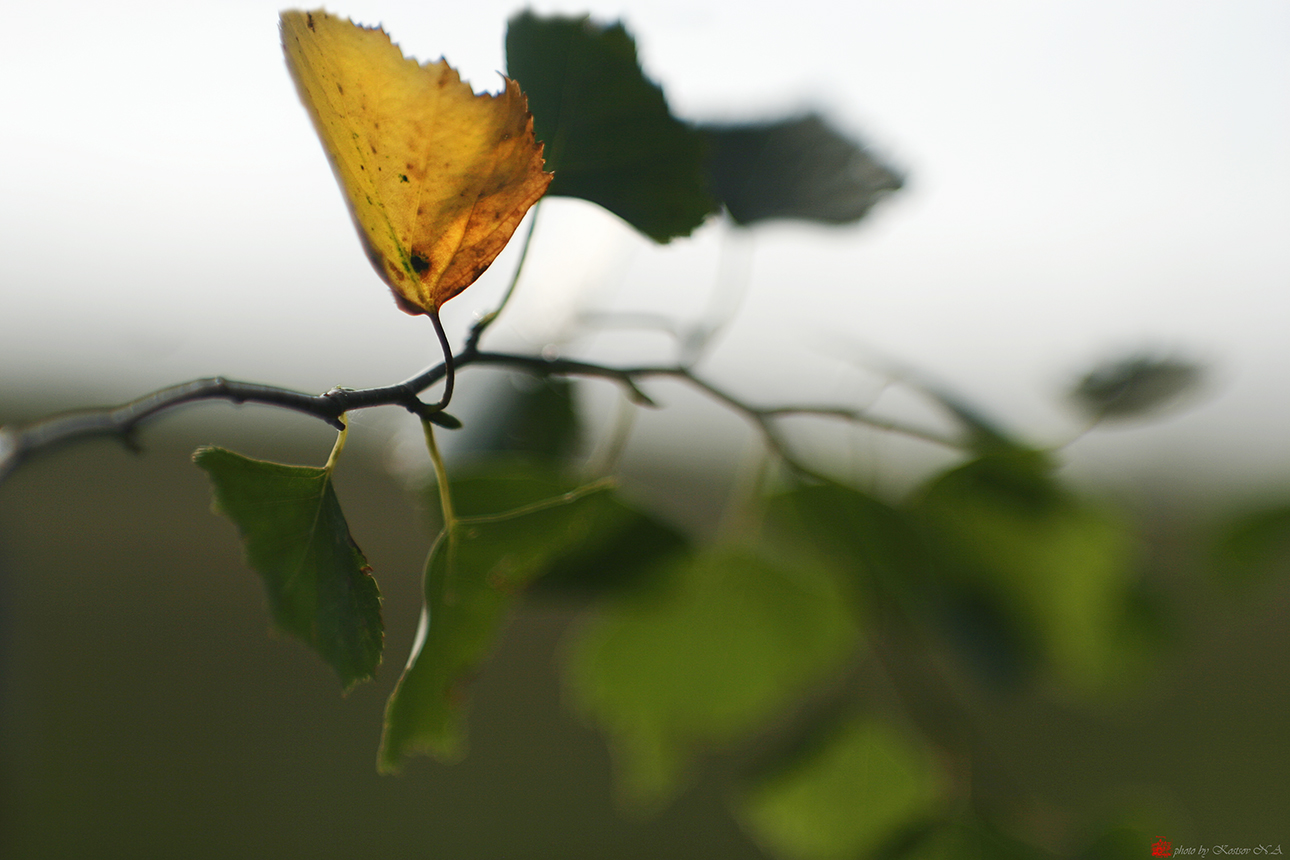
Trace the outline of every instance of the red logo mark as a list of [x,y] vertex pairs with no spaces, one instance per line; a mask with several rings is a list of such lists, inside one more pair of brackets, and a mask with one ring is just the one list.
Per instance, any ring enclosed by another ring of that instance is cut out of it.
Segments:
[[1162,838],[1153,844],[1152,849],[1152,857],[1172,857],[1172,846],[1170,842]]

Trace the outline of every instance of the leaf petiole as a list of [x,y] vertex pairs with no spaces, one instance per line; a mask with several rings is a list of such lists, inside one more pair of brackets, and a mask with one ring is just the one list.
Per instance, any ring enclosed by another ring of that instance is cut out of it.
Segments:
[[605,477],[581,486],[560,495],[541,500],[496,514],[469,516],[456,520],[457,524],[474,525],[496,523],[572,503],[586,496],[594,493],[612,489],[617,486],[617,480],[612,477]]
[[427,420],[423,419],[422,426],[436,478],[445,531],[449,532],[456,527],[458,521],[454,512],[445,464],[434,435],[434,425]]
[[521,245],[519,258],[507,289],[496,308],[482,317],[472,326],[467,339],[467,352],[475,350],[482,335],[500,315],[510,300],[515,291],[521,275],[534,232],[538,212],[542,201],[540,200],[531,207],[528,227]]
[[[451,587],[455,568],[456,533],[459,522],[453,505],[446,467],[434,434],[434,424],[423,418],[422,424],[429,454],[434,468],[443,522],[443,531],[435,543],[446,542],[447,561],[442,589],[445,603],[450,605],[456,601]],[[427,595],[427,607],[429,604],[429,583],[423,583],[423,593]],[[425,575],[430,576],[431,565],[427,564]]]
[[343,413],[337,419],[342,425],[328,459],[323,468],[329,476],[333,472],[345,445],[348,429],[346,417]]
[[441,321],[437,310],[427,313],[432,322],[443,354],[445,373],[444,379],[445,385],[443,393],[439,402],[433,406],[429,407],[429,412],[442,412],[448,405],[453,395],[455,378],[455,364],[451,346]]

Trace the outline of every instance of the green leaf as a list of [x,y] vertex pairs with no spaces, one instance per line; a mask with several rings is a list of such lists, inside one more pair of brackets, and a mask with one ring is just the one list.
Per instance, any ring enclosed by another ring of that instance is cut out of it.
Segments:
[[768,123],[700,126],[709,143],[709,173],[711,188],[737,224],[746,225],[773,219],[792,219],[838,224],[855,222],[864,217],[875,203],[903,186],[903,177],[877,160],[861,146],[840,134],[815,113]]
[[[640,579],[642,569],[669,555],[686,551],[689,543],[675,530],[623,503],[614,492],[597,492],[574,500],[575,510],[560,514],[561,506],[497,523],[512,544],[536,552],[543,568],[536,586],[591,592],[616,589]],[[525,455],[494,457],[457,470],[451,482],[453,500],[459,515],[469,519],[557,501],[565,494],[586,486],[555,463]]]
[[785,564],[791,559],[799,564],[808,558],[832,568],[858,588],[861,601],[892,598],[901,601],[923,594],[927,584],[928,546],[919,524],[907,513],[855,489],[838,484],[824,483],[800,487],[771,498],[767,505],[765,539],[778,547]]
[[661,560],[689,552],[689,541],[673,528],[651,517],[614,502],[615,509],[605,513],[610,521],[597,537],[579,544],[558,560],[536,584],[543,594],[592,596],[601,597],[631,589],[647,587]]
[[1101,364],[1087,373],[1070,393],[1071,400],[1089,417],[1097,420],[1134,418],[1146,415],[1166,407],[1197,386],[1201,379],[1201,370],[1196,364],[1175,358],[1165,358],[1146,355],[1136,355]]
[[851,718],[793,760],[758,780],[742,797],[739,809],[751,832],[776,856],[791,860],[849,860],[868,856],[935,812],[940,799],[942,778],[935,768],[933,754],[915,738],[875,718]]
[[706,187],[705,142],[701,133],[672,116],[660,87],[643,76],[633,40],[620,23],[602,27],[585,18],[541,17],[526,11],[510,19],[506,40],[508,74],[524,89],[533,116],[536,137],[543,142],[547,169],[556,174],[547,194],[583,198],[609,210],[658,243],[691,233],[717,208]]
[[781,558],[801,565],[806,559],[829,566],[858,589],[857,601],[891,621],[890,609],[899,624],[917,619],[932,625],[966,658],[971,668],[995,688],[1014,688],[1032,669],[1034,647],[1025,634],[984,588],[973,583],[978,577],[962,569],[969,564],[916,514],[887,504],[851,488],[832,483],[801,487],[769,500],[764,539],[780,547]]
[[860,630],[846,595],[835,579],[812,567],[782,570],[748,554],[724,550],[674,562],[668,576],[655,580],[653,587],[628,594],[603,611],[575,640],[568,667],[569,685],[578,703],[601,724],[614,742],[623,769],[621,783],[628,800],[645,805],[659,805],[677,788],[693,754],[703,746],[725,746],[762,727],[813,686],[840,669],[856,646]]
[[1286,573],[1290,568],[1290,504],[1281,503],[1246,512],[1233,518],[1221,527],[1218,539],[1211,552],[1212,567],[1218,580],[1231,586],[1248,587]]
[[[953,819],[939,822],[924,833],[911,845],[904,850],[882,855],[885,860],[1056,860],[1055,855],[1020,841],[1005,833],[989,822],[972,815],[964,815]],[[1148,843],[1144,842],[1138,845],[1138,856],[1145,855]],[[1116,854],[1098,855],[1101,860],[1111,860]]]
[[446,761],[464,756],[466,685],[494,646],[502,626],[517,602],[520,590],[536,578],[595,547],[610,545],[636,516],[603,488],[577,487],[553,470],[506,460],[472,476],[452,481],[454,503],[463,514],[454,530],[438,539],[427,562],[422,622],[410,660],[387,706],[379,766],[383,772],[396,771],[410,754],[429,754]]
[[242,535],[247,563],[262,577],[275,625],[311,647],[337,672],[345,689],[373,676],[382,656],[383,634],[379,592],[363,554],[353,540],[333,488],[329,468],[298,467],[251,459],[224,449],[208,447],[194,453],[194,462],[208,473],[213,485],[215,510],[235,523]]
[[[1102,809],[1088,836],[1082,840],[1085,844],[1082,850],[1070,854],[1077,860],[1136,860],[1145,856],[1161,856],[1148,853],[1165,834],[1174,835],[1188,830],[1187,817],[1176,806],[1176,797],[1171,797],[1168,790],[1161,787],[1150,789],[1140,785],[1134,787],[1131,798],[1124,798]],[[1185,856],[1176,851],[1173,856]]]
[[562,460],[572,455],[580,443],[581,429],[576,403],[574,384],[571,380],[557,377],[539,378],[516,372],[500,377],[494,390],[489,395],[485,414],[471,422],[472,433],[454,448],[457,458],[475,457],[479,455],[518,454]]
[[1024,643],[1032,635],[1044,662],[1056,668],[1064,680],[1086,690],[1133,677],[1145,664],[1145,639],[1134,615],[1137,588],[1136,551],[1130,527],[1114,509],[1072,495],[1055,481],[1049,459],[1036,451],[985,456],[945,473],[926,489],[914,509],[941,545],[941,577],[965,596],[960,621],[971,624],[976,634],[987,635],[1000,630]]

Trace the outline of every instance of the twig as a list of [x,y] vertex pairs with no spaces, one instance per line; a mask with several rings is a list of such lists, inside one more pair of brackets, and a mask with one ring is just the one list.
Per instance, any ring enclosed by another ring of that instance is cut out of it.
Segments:
[[76,439],[97,436],[117,436],[129,447],[137,447],[132,436],[140,423],[157,414],[185,404],[210,400],[227,400],[237,404],[256,403],[286,408],[319,418],[340,431],[346,426],[340,417],[347,411],[379,405],[399,404],[418,414],[427,407],[417,397],[418,391],[442,377],[445,369],[441,366],[421,375],[428,380],[419,388],[411,388],[406,383],[383,388],[358,391],[339,388],[317,395],[255,383],[241,382],[218,377],[200,379],[165,388],[115,407],[79,410],[53,416],[24,425],[0,427],[0,482],[31,455],[39,451],[49,450]]
[[[440,404],[425,404],[417,395],[449,374],[447,361],[396,385],[362,390],[339,388],[317,395],[272,386],[213,377],[171,386],[118,406],[65,413],[17,426],[0,428],[0,482],[31,455],[80,438],[113,435],[132,447],[134,431],[143,420],[181,405],[209,400],[227,400],[237,404],[256,403],[290,409],[322,420],[339,430],[345,426],[340,417],[346,412],[378,406],[397,405],[424,419],[437,415]],[[600,378],[615,382],[638,405],[658,406],[639,386],[644,379],[669,378],[684,381],[751,421],[761,432],[769,448],[800,474],[822,477],[795,459],[775,426],[776,419],[792,415],[835,418],[953,448],[962,447],[956,440],[898,422],[873,418],[860,411],[831,407],[799,406],[756,407],[695,376],[687,367],[668,365],[659,366],[613,367],[571,359],[548,359],[532,355],[481,351],[469,345],[450,361],[458,370],[473,364],[507,366],[539,376],[578,376]]]

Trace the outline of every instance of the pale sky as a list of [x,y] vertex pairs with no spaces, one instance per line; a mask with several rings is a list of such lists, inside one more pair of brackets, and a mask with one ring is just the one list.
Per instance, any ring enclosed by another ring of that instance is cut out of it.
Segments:
[[[761,400],[864,397],[864,385],[841,362],[875,352],[919,369],[982,403],[1039,441],[1059,440],[1073,426],[1057,399],[1062,386],[1098,357],[1141,348],[1180,352],[1213,363],[1209,396],[1168,422],[1079,442],[1070,456],[1091,474],[1168,473],[1181,461],[1214,475],[1290,483],[1290,307],[1290,4],[1282,2],[887,2],[796,0],[792,3],[647,0],[638,3],[538,4],[538,13],[589,11],[600,20],[623,19],[638,41],[646,72],[663,84],[676,113],[697,120],[756,118],[815,107],[909,173],[909,186],[856,228],[771,226],[738,236],[719,222],[661,250],[584,203],[552,200],[543,212],[522,300],[498,332],[499,342],[538,348],[563,332],[562,316],[576,304],[692,314],[701,308],[725,256],[751,273],[743,314],[711,362],[710,375]],[[10,399],[56,382],[70,387],[65,404],[119,400],[192,377],[218,374],[315,390],[393,383],[436,356],[428,323],[399,314],[362,254],[334,181],[282,62],[275,2],[137,2],[9,4],[0,78],[0,398]],[[486,0],[459,3],[356,0],[327,10],[386,28],[407,52],[423,60],[445,57],[479,90],[497,88],[506,18],[522,7]],[[507,253],[481,282],[444,309],[450,331],[492,304],[513,263]],[[619,360],[666,355],[659,338],[599,336],[588,354]]]

